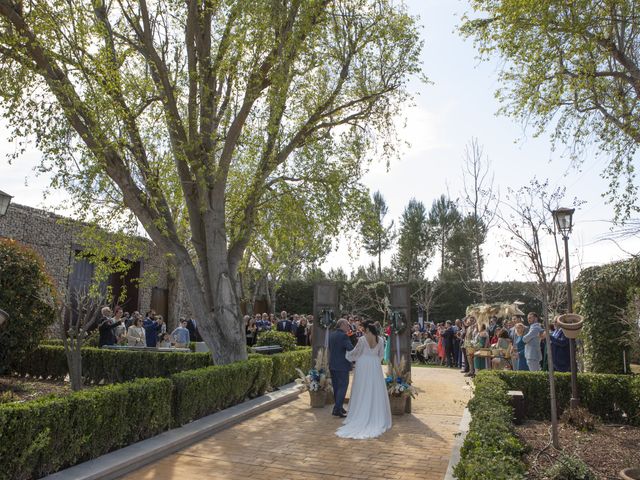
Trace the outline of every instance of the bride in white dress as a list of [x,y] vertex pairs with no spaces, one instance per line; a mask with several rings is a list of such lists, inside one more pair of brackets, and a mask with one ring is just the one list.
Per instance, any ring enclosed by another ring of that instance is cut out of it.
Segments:
[[349,404],[349,409],[346,419],[336,433],[339,437],[357,439],[364,439],[377,437],[392,427],[391,413],[387,389],[381,366],[381,361],[384,355],[384,340],[378,336],[377,328],[372,324],[366,324],[365,333],[359,340],[354,349],[346,353],[347,360],[356,362],[353,382]]

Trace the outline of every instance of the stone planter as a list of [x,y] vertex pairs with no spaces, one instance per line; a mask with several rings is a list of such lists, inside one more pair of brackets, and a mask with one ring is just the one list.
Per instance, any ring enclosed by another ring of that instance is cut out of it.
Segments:
[[566,337],[573,339],[577,338],[583,326],[584,319],[581,315],[570,313],[558,316],[557,316],[555,320],[556,326],[562,329]]
[[326,392],[324,391],[319,391],[313,392],[309,391],[310,397],[310,404],[312,408],[322,408],[325,406],[326,398]]
[[391,413],[394,415],[403,415],[405,412],[405,408],[407,396],[389,396],[389,397]]
[[619,478],[623,480],[640,480],[640,468],[627,468],[619,472]]

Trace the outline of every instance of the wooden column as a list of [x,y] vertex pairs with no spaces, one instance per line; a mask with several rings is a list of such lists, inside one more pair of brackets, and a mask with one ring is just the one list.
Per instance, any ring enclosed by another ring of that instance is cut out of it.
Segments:
[[[390,290],[391,296],[390,300],[392,312],[399,312],[404,315],[405,323],[405,327],[403,331],[397,335],[392,330],[391,339],[391,361],[395,363],[398,358],[401,362],[404,359],[407,372],[411,373],[411,329],[412,325],[410,296],[409,285],[405,283],[390,284]],[[411,397],[407,398],[405,413],[411,413]]]
[[314,305],[313,309],[314,319],[312,333],[312,361],[315,362],[318,350],[325,347],[325,338],[330,331],[320,326],[320,317],[323,310],[328,309],[333,310],[336,320],[340,318],[338,294],[338,288],[336,283],[332,282],[319,282],[314,285]]

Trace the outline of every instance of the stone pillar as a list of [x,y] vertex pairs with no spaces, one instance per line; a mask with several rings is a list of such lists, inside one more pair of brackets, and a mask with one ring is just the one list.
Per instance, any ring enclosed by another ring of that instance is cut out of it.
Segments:
[[[411,307],[409,285],[405,283],[390,284],[390,301],[392,314],[397,312],[403,315],[405,327],[399,334],[394,333],[392,327],[391,342],[391,362],[401,361],[404,359],[407,372],[411,373],[411,329],[412,325],[411,314]],[[406,403],[406,413],[411,413],[411,398],[409,397]]]
[[329,334],[330,330],[323,328],[320,324],[320,320],[323,310],[329,310],[333,311],[334,317],[337,320],[340,314],[339,310],[338,289],[337,284],[333,282],[319,282],[314,285],[314,307],[313,309],[314,317],[312,333],[312,361],[315,362],[316,356],[319,349],[325,347],[325,337]]

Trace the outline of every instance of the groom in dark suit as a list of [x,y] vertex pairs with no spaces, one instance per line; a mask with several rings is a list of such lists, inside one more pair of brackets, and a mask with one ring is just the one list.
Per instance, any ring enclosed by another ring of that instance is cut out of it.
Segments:
[[331,332],[329,340],[329,349],[330,355],[329,366],[334,394],[335,404],[333,410],[332,415],[340,417],[346,417],[346,411],[342,408],[348,387],[349,379],[349,373],[351,369],[351,363],[345,357],[346,352],[352,350],[354,347],[347,334],[350,329],[349,322],[345,319],[340,319],[337,323],[335,331]]

